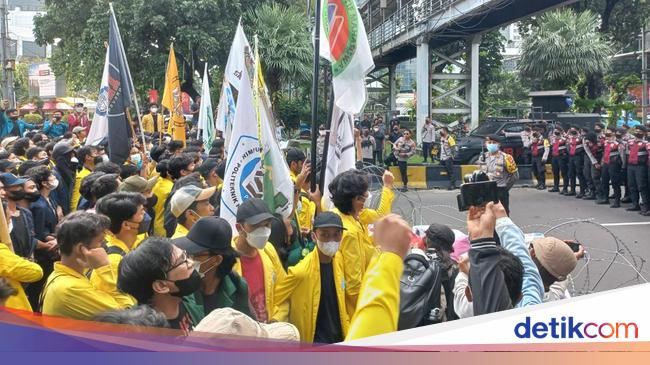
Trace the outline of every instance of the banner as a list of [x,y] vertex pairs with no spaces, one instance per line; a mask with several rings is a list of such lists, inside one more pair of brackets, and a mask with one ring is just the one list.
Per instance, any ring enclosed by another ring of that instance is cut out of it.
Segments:
[[327,193],[323,192],[324,202],[327,209],[332,209],[333,205],[331,202],[329,191],[329,185],[336,176],[355,167],[356,163],[355,146],[353,127],[353,116],[340,109],[335,105],[333,110],[332,117],[328,156],[323,188]]
[[132,105],[134,89],[130,82],[131,77],[123,47],[115,15],[111,8],[109,34],[108,61],[109,61],[108,74],[108,137],[109,157],[111,162],[122,165],[129,155],[131,147],[132,128],[126,114],[126,109]]
[[172,139],[185,142],[185,118],[182,111],[181,90],[173,44],[170,47],[170,49],[165,80],[165,86],[161,105],[170,110],[170,114],[171,114],[168,127],[168,133],[172,135]]
[[105,62],[96,108],[88,135],[85,142],[86,145],[96,145],[102,141],[108,134],[108,102],[109,86],[108,82],[109,66],[109,46],[106,52]]
[[322,2],[322,14],[320,34],[320,55],[331,62],[335,103],[340,109],[352,114],[359,114],[365,105],[367,98],[365,80],[367,74],[374,69],[374,63],[363,22],[354,0],[327,0]]
[[209,84],[207,68],[207,62],[205,65],[202,85],[201,98],[201,102],[199,111],[198,128],[199,131],[203,130],[202,139],[205,150],[209,152],[213,140],[215,136],[215,131]]

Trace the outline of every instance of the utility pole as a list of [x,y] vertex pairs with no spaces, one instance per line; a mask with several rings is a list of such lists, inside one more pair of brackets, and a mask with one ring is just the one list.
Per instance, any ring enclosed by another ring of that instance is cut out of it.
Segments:
[[2,84],[3,98],[9,101],[11,107],[15,107],[14,96],[14,90],[13,71],[15,62],[9,53],[8,24],[8,9],[7,0],[0,0],[0,46],[2,66]]
[[646,27],[645,23],[642,27],[641,36],[641,52],[642,68],[641,72],[642,80],[642,99],[641,103],[642,111],[642,124],[645,124],[648,120],[647,116],[648,108],[648,74],[647,53],[646,42],[647,40]]

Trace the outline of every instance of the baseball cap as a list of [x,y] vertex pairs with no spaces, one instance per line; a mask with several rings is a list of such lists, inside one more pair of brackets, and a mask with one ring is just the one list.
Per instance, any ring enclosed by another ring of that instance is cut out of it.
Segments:
[[195,327],[195,331],[208,333],[272,339],[280,340],[299,341],[300,337],[298,330],[294,325],[284,322],[276,322],[268,324],[258,322],[244,314],[231,308],[218,308],[211,312]]
[[197,170],[199,171],[202,176],[206,176],[213,170],[217,168],[218,164],[219,164],[217,159],[212,158],[208,158],[199,166]]
[[215,193],[217,187],[202,189],[195,186],[192,185],[183,187],[175,192],[172,197],[170,202],[171,212],[177,218],[191,206],[196,201],[200,201],[208,199]]
[[232,229],[229,223],[223,218],[212,216],[200,218],[192,227],[186,236],[173,240],[173,244],[184,250],[189,254],[192,255],[207,251],[213,252],[217,254],[227,254],[235,256],[239,256],[232,246]]
[[449,251],[453,251],[453,245],[455,241],[455,235],[452,229],[442,224],[434,223],[429,226],[425,232],[426,237],[427,241],[433,244],[441,247]]
[[571,273],[578,263],[574,253],[566,243],[554,237],[545,237],[536,239],[532,243],[536,257],[542,266],[552,275],[557,279],[561,281],[566,279],[567,275]]
[[118,188],[118,191],[123,192],[131,192],[142,193],[148,190],[153,189],[158,180],[158,176],[153,177],[153,178],[148,180],[140,176],[130,176],[121,183]]
[[487,138],[498,143],[501,143],[502,141],[502,137],[498,135],[494,134],[491,134],[487,136]]
[[331,212],[324,212],[315,217],[313,225],[313,229],[322,228],[339,228],[344,230],[346,229],[343,225],[342,221],[339,215]]
[[0,144],[0,147],[5,148],[3,149],[9,150],[10,148],[13,144],[19,137],[15,136],[10,137],[4,138]]
[[58,156],[62,156],[68,153],[73,151],[73,147],[70,143],[64,142],[58,142],[54,147],[52,152],[52,156],[55,160]]
[[17,162],[10,161],[6,159],[2,159],[4,160],[0,160],[0,172],[3,172],[9,169],[13,170],[18,164]]
[[634,128],[636,129],[643,132],[647,132],[647,128],[645,126],[641,125],[638,125]]
[[286,159],[287,163],[289,163],[295,161],[303,161],[307,158],[306,157],[303,151],[298,148],[293,147],[288,149],[286,155]]
[[77,133],[81,132],[85,130],[83,127],[78,126],[73,128],[72,132],[76,134]]
[[1,175],[0,173],[0,178],[2,181],[5,187],[21,185],[25,183],[28,179],[20,178],[11,173],[2,173]]
[[244,223],[254,225],[258,224],[266,220],[273,218],[273,216],[270,212],[266,204],[262,199],[256,198],[250,198],[242,203],[237,210],[236,219],[237,223]]

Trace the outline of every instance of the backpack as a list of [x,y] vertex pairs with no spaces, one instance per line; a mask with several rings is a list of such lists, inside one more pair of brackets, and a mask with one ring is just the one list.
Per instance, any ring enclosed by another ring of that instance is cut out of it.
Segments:
[[400,313],[398,323],[398,331],[428,324],[438,323],[442,321],[445,310],[442,306],[441,300],[443,275],[441,261],[433,251],[425,251],[413,248],[404,260],[404,270],[400,282]]

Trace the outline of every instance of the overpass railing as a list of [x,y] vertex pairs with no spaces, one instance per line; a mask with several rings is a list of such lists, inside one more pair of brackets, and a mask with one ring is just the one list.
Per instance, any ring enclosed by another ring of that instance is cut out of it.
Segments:
[[370,31],[368,35],[370,45],[372,49],[376,48],[395,38],[409,30],[414,28],[417,24],[427,20],[442,9],[449,7],[462,0],[412,0],[403,5],[393,13],[382,21],[382,23]]

